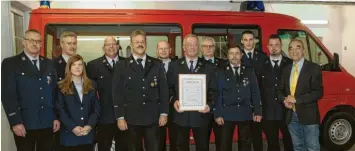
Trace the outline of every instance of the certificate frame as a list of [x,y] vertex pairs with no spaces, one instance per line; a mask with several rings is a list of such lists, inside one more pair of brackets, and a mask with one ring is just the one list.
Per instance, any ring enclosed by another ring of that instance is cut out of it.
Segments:
[[204,74],[179,74],[179,96],[180,106],[179,110],[184,111],[196,111],[203,110],[205,109],[207,96],[206,75]]

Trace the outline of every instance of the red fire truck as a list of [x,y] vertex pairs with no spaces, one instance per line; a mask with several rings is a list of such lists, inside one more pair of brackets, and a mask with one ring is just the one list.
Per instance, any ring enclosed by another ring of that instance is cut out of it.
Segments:
[[[181,38],[192,32],[200,36],[212,36],[216,41],[216,56],[224,58],[226,50],[229,43],[240,43],[241,33],[245,30],[252,30],[256,36],[256,47],[268,54],[266,45],[269,35],[276,33],[281,37],[283,45],[282,49],[285,55],[287,55],[287,46],[291,39],[296,38],[300,39],[304,42],[306,51],[305,58],[322,66],[324,92],[324,96],[319,101],[319,107],[321,119],[321,138],[322,144],[331,150],[342,150],[349,149],[355,142],[355,133],[354,129],[355,121],[355,78],[346,71],[339,63],[339,57],[337,53],[331,54],[315,35],[298,19],[290,16],[280,14],[260,12],[241,12],[219,11],[194,11],[172,10],[136,10],[82,9],[39,9],[31,11],[29,29],[36,29],[40,31],[44,40],[41,51],[41,55],[51,58],[57,56],[61,51],[59,47],[59,36],[62,31],[74,31],[78,36],[78,53],[83,55],[87,61],[99,56],[94,54],[100,52],[103,41],[102,36],[114,35],[118,37],[122,46],[132,30],[137,29],[142,29],[147,32],[148,54],[155,56],[155,49],[148,48],[154,48],[157,40],[168,40],[173,50],[171,55],[180,57],[183,55]],[[97,50],[93,44],[99,41],[100,45]],[[125,55],[125,46],[122,50]],[[215,141],[212,135],[211,142]]]

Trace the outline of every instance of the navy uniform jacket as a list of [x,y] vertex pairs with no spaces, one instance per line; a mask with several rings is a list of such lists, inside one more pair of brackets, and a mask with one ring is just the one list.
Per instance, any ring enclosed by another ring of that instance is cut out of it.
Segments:
[[252,68],[248,68],[241,64],[240,71],[240,77],[238,82],[229,63],[225,68],[218,71],[217,76],[219,91],[218,99],[216,103],[215,118],[223,117],[225,121],[245,121],[253,119],[253,113],[256,115],[261,115],[260,103],[260,94],[257,79],[254,72]]
[[144,69],[142,70],[132,56],[122,61],[115,67],[113,79],[113,101],[115,113],[116,118],[124,117],[127,123],[133,125],[139,125],[141,126],[146,125],[157,124],[160,114],[164,113],[168,114],[169,108],[169,94],[165,71],[164,67],[161,61],[157,59],[151,57],[147,55],[145,62]]
[[[227,62],[227,60],[220,58],[214,57],[214,62],[212,64],[214,65],[215,69],[221,68],[225,67],[225,66]],[[207,59],[206,61],[208,61]]]
[[[116,121],[113,104],[112,93],[112,79],[114,70],[106,58],[106,56],[103,56],[89,62],[88,63],[87,69],[88,77],[93,80],[97,83],[97,88],[99,96],[99,98],[101,106],[101,110],[99,122],[101,124],[116,123]],[[116,66],[120,61],[124,60],[124,58],[118,56],[119,60],[116,62]]]
[[[57,77],[58,81],[60,81],[64,79],[65,78],[65,74],[66,64],[67,64],[63,57],[62,56],[61,54],[59,57],[58,57],[53,60],[54,66],[55,70],[56,68]],[[84,61],[84,66],[86,66],[86,64]]]
[[280,84],[281,78],[282,69],[288,64],[292,64],[292,60],[286,57],[282,57],[281,64],[280,62],[279,70],[275,70],[272,64],[270,59],[266,59],[260,71],[258,76],[262,103],[263,105],[263,119],[266,120],[283,120],[284,118],[285,111],[285,107],[283,103],[278,101],[277,99],[278,99],[277,89]]
[[[80,99],[79,94],[75,88],[74,84],[72,84],[74,90],[74,94],[63,94],[58,88],[58,99],[57,106],[59,110],[60,114],[60,120],[63,124],[60,131],[60,137],[61,145],[68,146],[75,146],[83,144],[90,144],[93,142],[95,126],[98,120],[100,112],[100,106],[99,102],[97,98],[96,85],[94,81],[92,81],[92,85],[94,89],[89,91],[87,94],[83,94],[83,99],[81,103]],[[91,126],[92,129],[88,135],[84,136],[77,136],[71,131],[77,126],[83,127],[87,125]]]
[[60,56],[56,58],[53,60],[54,64],[54,68],[56,69],[57,77],[58,77],[58,81],[60,81],[64,79],[65,77],[66,62],[62,56],[61,54]]
[[52,65],[53,65],[52,61],[39,55],[40,72],[35,68],[31,60],[30,60],[23,51],[21,54],[3,60],[1,69],[2,71],[2,78],[1,82],[2,90],[2,102],[11,127],[20,124],[24,124],[26,130],[31,130],[49,128],[53,126],[53,122],[56,118],[53,105],[54,95],[53,95],[56,85],[56,75],[55,70]]
[[[211,64],[213,64],[215,69],[215,73],[217,73],[218,69],[223,68],[225,67],[228,61],[224,59],[220,58],[214,57],[214,62]],[[213,113],[215,109],[215,104],[212,104],[211,108],[211,112],[209,113]],[[207,59],[206,61],[208,61]]]
[[242,50],[243,54],[244,54],[242,58],[242,61],[245,66],[248,67],[254,68],[255,73],[258,74],[258,72],[259,72],[261,68],[264,63],[265,59],[269,58],[264,54],[266,53],[262,52],[261,52],[255,49],[253,52],[252,57],[252,58],[253,59],[249,60],[247,55],[245,51],[246,50]]
[[[212,106],[216,100],[217,94],[218,93],[217,88],[217,84],[215,70],[214,65],[208,62],[201,58],[198,58],[198,61],[194,70],[194,74],[206,74],[207,94],[207,103],[210,107],[212,112]],[[179,87],[178,74],[190,74],[188,66],[186,62],[186,58],[184,57],[174,62],[171,63],[171,67],[167,73],[170,92],[172,93],[172,101],[179,100]],[[200,127],[203,123],[205,118],[207,118],[208,114],[204,114],[196,111],[188,111],[179,113],[174,109],[173,115],[174,120],[173,122],[181,126],[192,127]]]

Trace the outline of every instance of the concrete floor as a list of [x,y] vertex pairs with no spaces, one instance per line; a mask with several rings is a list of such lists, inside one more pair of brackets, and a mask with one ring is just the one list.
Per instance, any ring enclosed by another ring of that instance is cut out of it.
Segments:
[[[216,151],[215,146],[214,144],[210,144],[210,150],[208,151]],[[233,151],[237,151],[237,143],[236,143],[234,144],[233,145]],[[264,147],[263,146],[264,150],[265,151],[266,151],[267,147],[267,143],[265,141],[263,145]],[[195,146],[193,145],[190,146],[190,151],[195,151]],[[349,150],[347,151],[355,151],[355,145]],[[331,151],[326,149],[322,147],[321,147],[321,151]],[[281,151],[283,151],[283,147],[280,148],[282,148]],[[281,143],[280,145],[282,145],[282,140]]]

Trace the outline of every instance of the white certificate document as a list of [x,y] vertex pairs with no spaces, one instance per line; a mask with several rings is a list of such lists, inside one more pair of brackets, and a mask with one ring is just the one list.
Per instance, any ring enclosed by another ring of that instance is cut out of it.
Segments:
[[207,99],[206,92],[206,75],[204,74],[179,74],[179,92],[180,110],[185,111],[193,111],[204,110],[204,109],[206,105],[206,97]]

